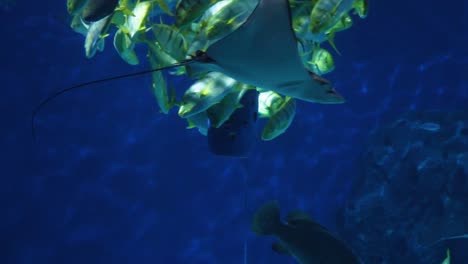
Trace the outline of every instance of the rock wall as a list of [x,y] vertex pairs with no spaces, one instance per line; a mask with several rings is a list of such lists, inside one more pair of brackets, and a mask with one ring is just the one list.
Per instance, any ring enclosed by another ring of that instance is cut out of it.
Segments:
[[468,112],[450,112],[432,111],[430,112],[410,112],[388,125],[379,128],[372,132],[366,148],[360,159],[362,171],[359,179],[353,183],[352,198],[338,216],[340,231],[368,263],[417,263],[422,263],[421,256],[424,252],[432,251],[441,246],[438,240],[447,237],[468,234]]

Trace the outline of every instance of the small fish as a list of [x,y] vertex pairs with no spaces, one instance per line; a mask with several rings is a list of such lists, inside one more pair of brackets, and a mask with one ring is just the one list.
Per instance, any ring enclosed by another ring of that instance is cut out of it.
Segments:
[[355,0],[353,7],[354,7],[355,11],[359,16],[361,18],[366,18],[368,14],[369,8],[369,0]]
[[[174,16],[174,15],[171,10],[170,11],[169,4],[165,1],[167,0],[155,0],[155,1],[159,6],[162,11],[170,16]],[[168,0],[170,1],[172,0]]]
[[313,33],[325,32],[335,25],[341,18],[344,15],[353,8],[354,0],[319,0],[312,10],[310,17],[310,21],[311,21],[309,29]]
[[344,14],[339,21],[326,32],[326,34],[328,42],[333,49],[339,54],[341,54],[337,48],[334,41],[336,33],[340,31],[346,30],[352,26],[352,19],[348,14]]
[[297,15],[305,12],[310,14],[310,13],[312,9],[318,1],[318,0],[305,1],[301,0],[288,0],[290,7],[291,8],[293,17],[296,17]]
[[450,264],[451,262],[450,250],[448,248],[446,252],[446,257],[441,264]]
[[291,124],[295,116],[296,110],[296,100],[287,96],[283,103],[279,108],[270,118],[264,128],[262,132],[262,140],[266,141],[271,140],[275,138],[284,133]]
[[432,132],[438,132],[440,129],[441,128],[439,124],[438,123],[430,122],[426,122],[422,123],[420,122],[416,122],[415,125],[416,128]]
[[319,43],[321,43],[327,40],[327,37],[326,32],[320,32],[314,33],[309,30],[310,21],[310,17],[307,15],[303,15],[305,16],[300,16],[294,19],[293,20],[293,28],[295,33],[297,37],[303,41],[313,41]]
[[[196,42],[200,42],[201,38],[202,37],[200,37],[203,26],[203,22],[199,22],[201,23],[192,23],[188,26],[180,31],[183,35],[187,44],[188,48],[189,46],[187,53],[191,54],[195,54],[196,50],[202,49],[197,47],[192,47],[195,43]],[[206,45],[202,45],[200,46],[204,46]]]
[[126,62],[131,65],[135,65],[139,64],[139,60],[137,55],[135,51],[134,50],[135,43],[123,28],[122,28],[118,30],[117,30],[114,36],[114,47],[122,59]]
[[[216,8],[216,12],[212,12],[212,14],[207,18],[205,30],[205,34],[207,39],[213,42],[219,39],[224,37],[233,31],[241,25],[247,18],[250,12],[248,3],[247,5],[245,1],[238,1],[233,0],[229,1],[223,1],[218,3],[217,6],[222,4],[222,8]],[[213,6],[213,10],[216,6]]]
[[312,35],[318,35],[312,33],[309,28],[310,24],[310,15],[315,4],[316,3],[308,2],[292,3],[291,0],[289,2],[291,7],[292,17],[292,22],[293,28],[298,38],[305,40],[315,40],[315,36]]
[[96,22],[113,13],[116,8],[118,4],[119,0],[89,0],[85,6],[82,11],[82,17],[85,22]]
[[217,103],[225,97],[231,90],[236,82],[235,80],[223,74],[216,72],[209,73],[203,78],[194,83],[184,94],[182,100],[181,105],[178,112],[180,117],[187,118],[193,115],[206,110],[213,105]]
[[71,23],[70,26],[74,31],[86,37],[86,36],[88,32],[89,26],[84,23],[83,22],[80,15],[75,15],[73,18]]
[[[168,92],[167,84],[161,71],[152,72],[153,81],[152,84],[152,91],[156,99],[158,105],[162,113],[167,114],[171,108],[175,105],[175,94],[174,90],[170,96]],[[147,54],[152,68],[157,68],[163,66],[157,62],[154,55],[152,55],[151,51]]]
[[253,89],[253,87],[240,83],[236,83],[231,91],[218,103],[208,108],[207,112],[210,119],[211,123],[214,127],[219,128],[224,122],[228,120],[230,116],[234,113],[236,109],[243,107],[240,103],[240,101],[243,96],[248,89]]
[[324,227],[312,220],[305,212],[297,210],[289,212],[285,224],[281,221],[279,208],[276,202],[269,202],[258,210],[253,217],[252,228],[253,232],[259,235],[271,235],[277,238],[278,242],[273,243],[272,250],[280,254],[288,255],[293,257],[301,264],[325,263],[330,264],[358,264],[362,262],[344,242],[333,235]]
[[353,25],[353,21],[350,15],[346,14],[344,14],[340,19],[329,31],[330,32],[339,32],[348,29]]
[[95,55],[96,51],[104,51],[104,43],[105,45],[104,39],[108,36],[107,31],[109,27],[112,16],[108,16],[100,20],[90,24],[86,37],[84,46],[86,55],[87,58],[91,58]]
[[176,6],[175,15],[175,25],[178,27],[184,27],[195,21],[197,19],[211,6],[217,2],[217,0],[179,0]]
[[263,91],[265,92],[260,92],[258,98],[258,112],[260,117],[263,118],[269,118],[279,110],[281,106],[284,102],[284,100],[282,96],[274,92],[270,91]]
[[118,30],[114,36],[114,46],[116,50],[122,59],[131,65],[135,65],[139,64],[139,60],[134,48],[136,44],[139,40],[139,36],[146,30],[144,26],[151,8],[151,3],[146,1],[135,4],[137,5],[130,11],[131,15],[127,14],[123,15],[125,19],[123,24],[117,24]]
[[322,75],[331,72],[335,67],[333,58],[331,54],[326,50],[318,47],[313,50],[313,54],[311,59],[308,63],[312,65],[313,65],[316,70],[315,72],[318,74]]
[[166,66],[171,65],[178,62],[174,59],[174,58],[165,52],[164,53],[164,49],[160,46],[158,42],[154,41],[146,41],[147,44],[149,48],[149,52],[158,63],[162,67]]
[[336,23],[330,30],[330,31],[337,32],[345,30],[353,26],[353,20],[350,15],[346,14],[344,14]]
[[70,15],[76,15],[80,13],[86,5],[89,0],[67,0],[67,10]]
[[206,112],[207,111],[202,111],[204,112],[201,112],[191,116],[192,117],[187,118],[187,120],[189,124],[187,128],[188,129],[197,128],[201,135],[207,136],[209,127],[211,126],[210,121]]
[[141,1],[143,2],[138,2],[131,12],[131,15],[127,15],[127,21],[125,25],[131,38],[134,38],[137,33],[145,31],[145,23],[150,12],[152,6],[151,2],[147,1]]
[[152,31],[155,40],[166,54],[170,55],[175,61],[180,61],[186,58],[187,52],[187,44],[185,40],[184,35],[180,33],[176,27],[171,26],[163,24],[156,24],[152,26]]

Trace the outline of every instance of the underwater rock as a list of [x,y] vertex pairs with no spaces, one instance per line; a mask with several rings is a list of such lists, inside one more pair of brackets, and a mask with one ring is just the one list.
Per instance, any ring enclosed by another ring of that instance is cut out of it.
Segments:
[[359,179],[354,181],[351,198],[346,206],[340,211],[339,224],[340,233],[350,241],[357,252],[361,253],[366,263],[422,263],[418,255],[433,249],[439,239],[468,233],[468,173],[468,111],[453,112],[429,111],[427,112],[409,112],[398,120],[373,132],[360,159],[362,171]]

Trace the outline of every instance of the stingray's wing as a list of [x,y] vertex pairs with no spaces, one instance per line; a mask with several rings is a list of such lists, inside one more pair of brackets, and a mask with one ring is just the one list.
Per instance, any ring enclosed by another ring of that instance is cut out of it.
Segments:
[[[219,61],[225,61],[225,59],[220,59],[224,55],[232,53],[232,48],[238,41],[239,37],[237,32],[242,28],[251,23],[250,21],[258,6],[258,2],[250,15],[242,25],[241,25],[235,30],[229,34],[213,43],[208,47],[207,52],[202,53],[205,56],[209,56],[210,61],[196,61],[186,66],[188,76],[193,77],[199,77],[203,74],[213,71],[222,72],[224,73],[223,68],[219,65]],[[234,38],[230,35],[235,35]],[[236,48],[234,51],[238,52]],[[208,55],[208,50],[209,52],[210,55]]]
[[244,24],[223,39],[211,45],[207,51],[207,55],[214,60],[224,73],[242,82],[270,90],[275,90],[283,84],[293,81],[309,79],[309,77],[303,65],[297,49],[297,41],[291,23],[290,10],[289,5],[287,0],[260,0],[256,7]]
[[326,80],[315,75],[311,75],[304,67],[297,48],[297,40],[291,24],[291,11],[287,0],[259,0],[258,4],[244,24],[230,34],[214,43],[207,49],[206,54],[212,60],[208,63],[195,63],[189,66],[188,72],[194,74],[205,71],[219,71],[241,82],[302,100],[320,103],[340,103],[344,100],[331,86]]

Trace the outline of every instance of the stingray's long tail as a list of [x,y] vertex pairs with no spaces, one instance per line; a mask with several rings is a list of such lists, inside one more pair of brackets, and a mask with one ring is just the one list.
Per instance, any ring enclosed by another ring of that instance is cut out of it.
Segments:
[[66,88],[62,90],[56,92],[45,99],[37,106],[34,109],[32,113],[31,124],[31,130],[33,139],[37,138],[36,137],[35,128],[35,118],[38,112],[48,103],[59,96],[66,93],[79,88],[96,84],[106,82],[142,75],[150,73],[174,68],[188,65],[196,60],[195,58],[191,58],[178,63],[163,67],[159,68],[146,70],[128,74],[114,76],[110,77],[83,83]]
[[35,118],[38,112],[48,103],[52,100],[59,96],[63,94],[79,88],[96,84],[131,77],[148,74],[154,72],[165,70],[188,65],[194,62],[210,63],[214,62],[204,51],[196,50],[195,55],[191,55],[190,58],[177,63],[159,68],[146,70],[138,72],[127,74],[110,77],[106,78],[83,83],[61,90],[55,93],[48,97],[44,100],[32,111],[31,125],[32,136],[35,140]]

